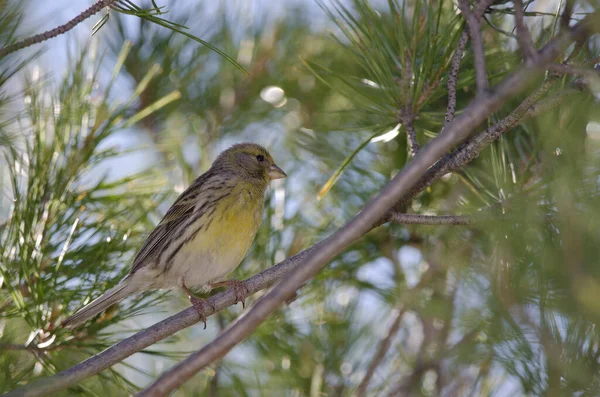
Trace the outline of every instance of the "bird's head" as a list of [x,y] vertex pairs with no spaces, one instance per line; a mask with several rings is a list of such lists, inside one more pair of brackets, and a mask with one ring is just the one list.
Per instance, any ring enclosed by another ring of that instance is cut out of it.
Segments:
[[266,181],[283,178],[287,176],[285,172],[276,165],[272,157],[266,149],[259,145],[252,143],[244,143],[234,145],[220,154],[213,164],[214,168],[226,170],[247,178],[254,178]]

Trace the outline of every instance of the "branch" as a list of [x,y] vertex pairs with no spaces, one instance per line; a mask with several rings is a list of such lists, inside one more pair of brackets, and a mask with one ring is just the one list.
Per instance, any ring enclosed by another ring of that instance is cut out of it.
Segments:
[[487,77],[483,41],[480,28],[479,17],[473,12],[471,10],[467,0],[459,0],[458,5],[467,23],[470,38],[471,38],[475,64],[477,90],[479,95],[483,95],[487,92],[489,85]]
[[453,121],[455,115],[456,105],[456,89],[458,77],[458,72],[460,67],[460,63],[465,50],[469,35],[465,29],[461,35],[458,45],[453,57],[448,78],[447,88],[448,90],[448,102],[446,114],[442,130],[442,133],[448,124]]
[[476,222],[471,216],[459,215],[432,215],[410,214],[394,212],[388,217],[388,221],[401,224],[437,225],[470,225]]
[[[194,307],[189,307],[176,314],[165,319],[119,342],[98,354],[69,369],[47,378],[32,383],[22,388],[9,393],[4,397],[15,396],[43,396],[65,389],[122,361],[133,354],[166,338],[183,329],[191,326],[199,322],[200,318],[197,311]],[[305,257],[323,243],[323,241],[244,281],[245,286],[251,294],[267,288],[283,277],[293,269],[301,265]],[[235,304],[237,298],[232,290],[228,289],[207,299],[206,316],[208,317]]]
[[562,14],[561,15],[561,25],[562,29],[567,30],[569,29],[569,27],[572,15],[574,3],[573,0],[567,0],[565,4],[565,7]]
[[[195,324],[200,320],[197,311],[190,307],[162,321],[119,342],[98,354],[69,369],[47,378],[39,380],[6,395],[7,396],[42,396],[65,389],[125,359],[135,353],[185,328]],[[433,140],[411,163],[410,168],[427,153],[431,144],[439,141],[440,137],[460,133],[464,136],[491,112],[499,107],[509,96],[517,93],[527,85],[525,84],[536,71],[533,67],[523,67],[516,73],[506,78],[490,97],[475,101],[448,127],[448,132]],[[306,266],[306,258],[322,246],[328,244],[330,237],[243,282],[251,294],[269,287],[297,268]],[[405,192],[397,202],[403,204],[430,185],[433,181],[449,171],[438,174],[441,166],[437,168],[433,167],[409,190]],[[542,49],[536,62],[540,65],[549,63],[569,42],[568,35],[562,35],[550,42]],[[208,298],[207,317],[234,304],[236,300],[234,291],[227,290]],[[575,38],[584,36],[589,28],[593,27],[592,18],[598,14],[594,13],[575,26],[571,36]],[[462,154],[456,151],[451,155],[445,157],[437,164],[448,163],[456,156]],[[368,226],[369,230],[386,222],[385,216]],[[404,179],[405,172],[396,176],[395,181],[400,177]],[[454,142],[454,136],[447,138]]]
[[414,156],[418,153],[419,149],[419,145],[417,139],[413,121],[414,117],[412,114],[408,116],[402,118],[407,132],[407,138],[409,146],[410,153]]
[[[460,65],[469,37],[468,31],[464,30],[462,33],[452,60],[450,70],[448,77],[447,90],[448,88],[448,102],[446,114],[442,130],[442,133],[447,125],[454,119],[456,107],[456,89]],[[492,2],[487,0],[478,3],[475,10],[475,14],[479,20],[482,17],[485,10]]]
[[514,0],[515,10],[515,22],[517,33],[517,39],[520,49],[522,55],[525,61],[529,61],[533,60],[537,53],[537,52],[531,38],[528,28],[524,22],[524,8],[522,0]]
[[4,350],[5,351],[26,351],[37,355],[42,353],[46,351],[45,350],[34,345],[27,345],[7,343],[0,343],[0,351]]
[[[400,224],[429,225],[472,225],[496,219],[510,219],[519,220],[522,218],[504,214],[495,214],[493,211],[497,208],[497,203],[483,210],[480,214],[474,215],[433,215],[411,214],[397,212],[393,211],[386,217],[387,221]],[[549,214],[542,217],[541,221],[548,222],[552,222],[556,220],[555,215]]]
[[376,352],[368,368],[366,373],[357,390],[356,395],[358,397],[364,397],[369,383],[377,367],[378,367],[388,351],[392,340],[399,330],[402,318],[406,312],[406,308],[404,306],[399,312],[394,321],[390,327],[386,336],[379,344]]
[[315,275],[338,254],[371,229],[376,222],[418,183],[429,167],[456,144],[466,138],[471,131],[507,100],[522,91],[528,82],[565,49],[572,40],[584,36],[600,13],[597,12],[587,17],[574,28],[571,35],[561,35],[549,42],[540,52],[531,66],[523,67],[506,78],[489,95],[481,96],[471,103],[464,112],[451,123],[444,134],[440,134],[418,153],[412,161],[398,174],[387,185],[358,215],[331,236],[321,242],[304,259],[302,265],[296,268],[276,285],[273,289],[260,298],[250,310],[236,320],[212,342],[167,371],[150,386],[138,395],[147,397],[167,395],[203,368],[222,357],[230,350],[246,338],[275,310],[295,293],[304,283]]
[[31,36],[16,43],[0,48],[0,58],[2,58],[9,54],[30,46],[61,35],[72,29],[77,25],[116,1],[117,0],[100,0],[66,23],[53,29],[37,35]]
[[[377,367],[379,366],[389,349],[393,338],[397,333],[399,329],[403,315],[410,309],[411,304],[405,302],[389,329],[386,337],[381,341],[364,377],[359,386],[356,393],[357,397],[365,397],[368,385]],[[421,278],[418,284],[409,290],[405,292],[399,300],[401,301],[411,300],[415,293],[421,290],[423,286],[429,283],[434,273],[437,269],[432,266],[428,270]]]
[[[461,168],[477,157],[483,148],[490,142],[498,138],[503,134],[518,124],[529,118],[537,115],[557,105],[566,98],[560,94],[555,97],[539,103],[536,103],[551,87],[557,79],[555,77],[547,80],[544,84],[528,97],[512,112],[505,118],[482,132],[462,145],[457,149],[451,153],[447,154],[426,172],[416,185],[411,188],[410,192],[401,199],[394,208],[398,208],[407,203],[409,199],[415,196],[430,186],[433,182],[448,173]],[[373,226],[378,226],[388,221],[390,217],[385,217]],[[577,90],[569,90],[569,95]]]
[[579,76],[596,78],[600,77],[600,69],[592,68],[588,68],[573,66],[565,64],[553,64],[549,66],[549,70],[562,74],[566,74],[579,75]]

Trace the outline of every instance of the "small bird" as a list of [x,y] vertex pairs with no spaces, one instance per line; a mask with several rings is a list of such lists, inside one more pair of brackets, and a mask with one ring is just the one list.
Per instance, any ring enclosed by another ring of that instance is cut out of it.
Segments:
[[244,143],[234,145],[220,154],[207,172],[198,177],[177,199],[144,243],[134,259],[130,273],[114,287],[78,311],[61,324],[72,329],[128,296],[149,290],[182,288],[198,311],[206,329],[205,300],[195,297],[187,287],[197,288],[206,292],[215,287],[228,286],[234,290],[237,302],[244,304],[248,291],[239,280],[222,281],[238,266],[249,250],[263,217],[265,192],[271,180],[285,178],[287,174],[278,167],[266,149],[254,143]]

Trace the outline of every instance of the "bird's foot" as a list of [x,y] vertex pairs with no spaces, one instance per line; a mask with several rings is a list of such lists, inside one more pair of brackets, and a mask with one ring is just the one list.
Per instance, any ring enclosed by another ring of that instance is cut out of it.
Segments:
[[214,313],[217,309],[209,302],[207,300],[190,295],[189,298],[191,303],[198,313],[200,318],[204,325],[204,329],[206,329],[206,316],[207,306],[211,306],[210,307]]
[[225,281],[211,284],[211,288],[215,288],[220,287],[227,286],[232,289],[235,294],[236,298],[235,304],[241,302],[244,309],[245,309],[245,301],[249,294],[249,290],[248,289],[243,282],[235,279]]
[[182,287],[188,296],[190,301],[193,306],[197,311],[200,317],[200,319],[204,325],[204,329],[206,329],[206,315],[207,305],[210,306],[213,312],[217,312],[215,306],[211,303],[204,299],[196,297],[187,287],[182,279]]

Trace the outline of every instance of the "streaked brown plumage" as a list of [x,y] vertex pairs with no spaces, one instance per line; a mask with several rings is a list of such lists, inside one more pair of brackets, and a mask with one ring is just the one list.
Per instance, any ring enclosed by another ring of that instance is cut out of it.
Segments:
[[266,149],[252,142],[233,146],[220,154],[208,171],[200,176],[181,194],[149,236],[136,255],[129,275],[114,287],[67,319],[62,325],[73,328],[126,297],[143,291],[155,289],[184,288],[203,317],[203,301],[192,296],[187,287],[194,287],[209,291],[211,286],[227,284],[233,287],[239,300],[246,298],[239,282],[233,280],[222,282],[239,264],[249,250],[262,219],[264,195],[270,180],[287,176],[275,163]]

